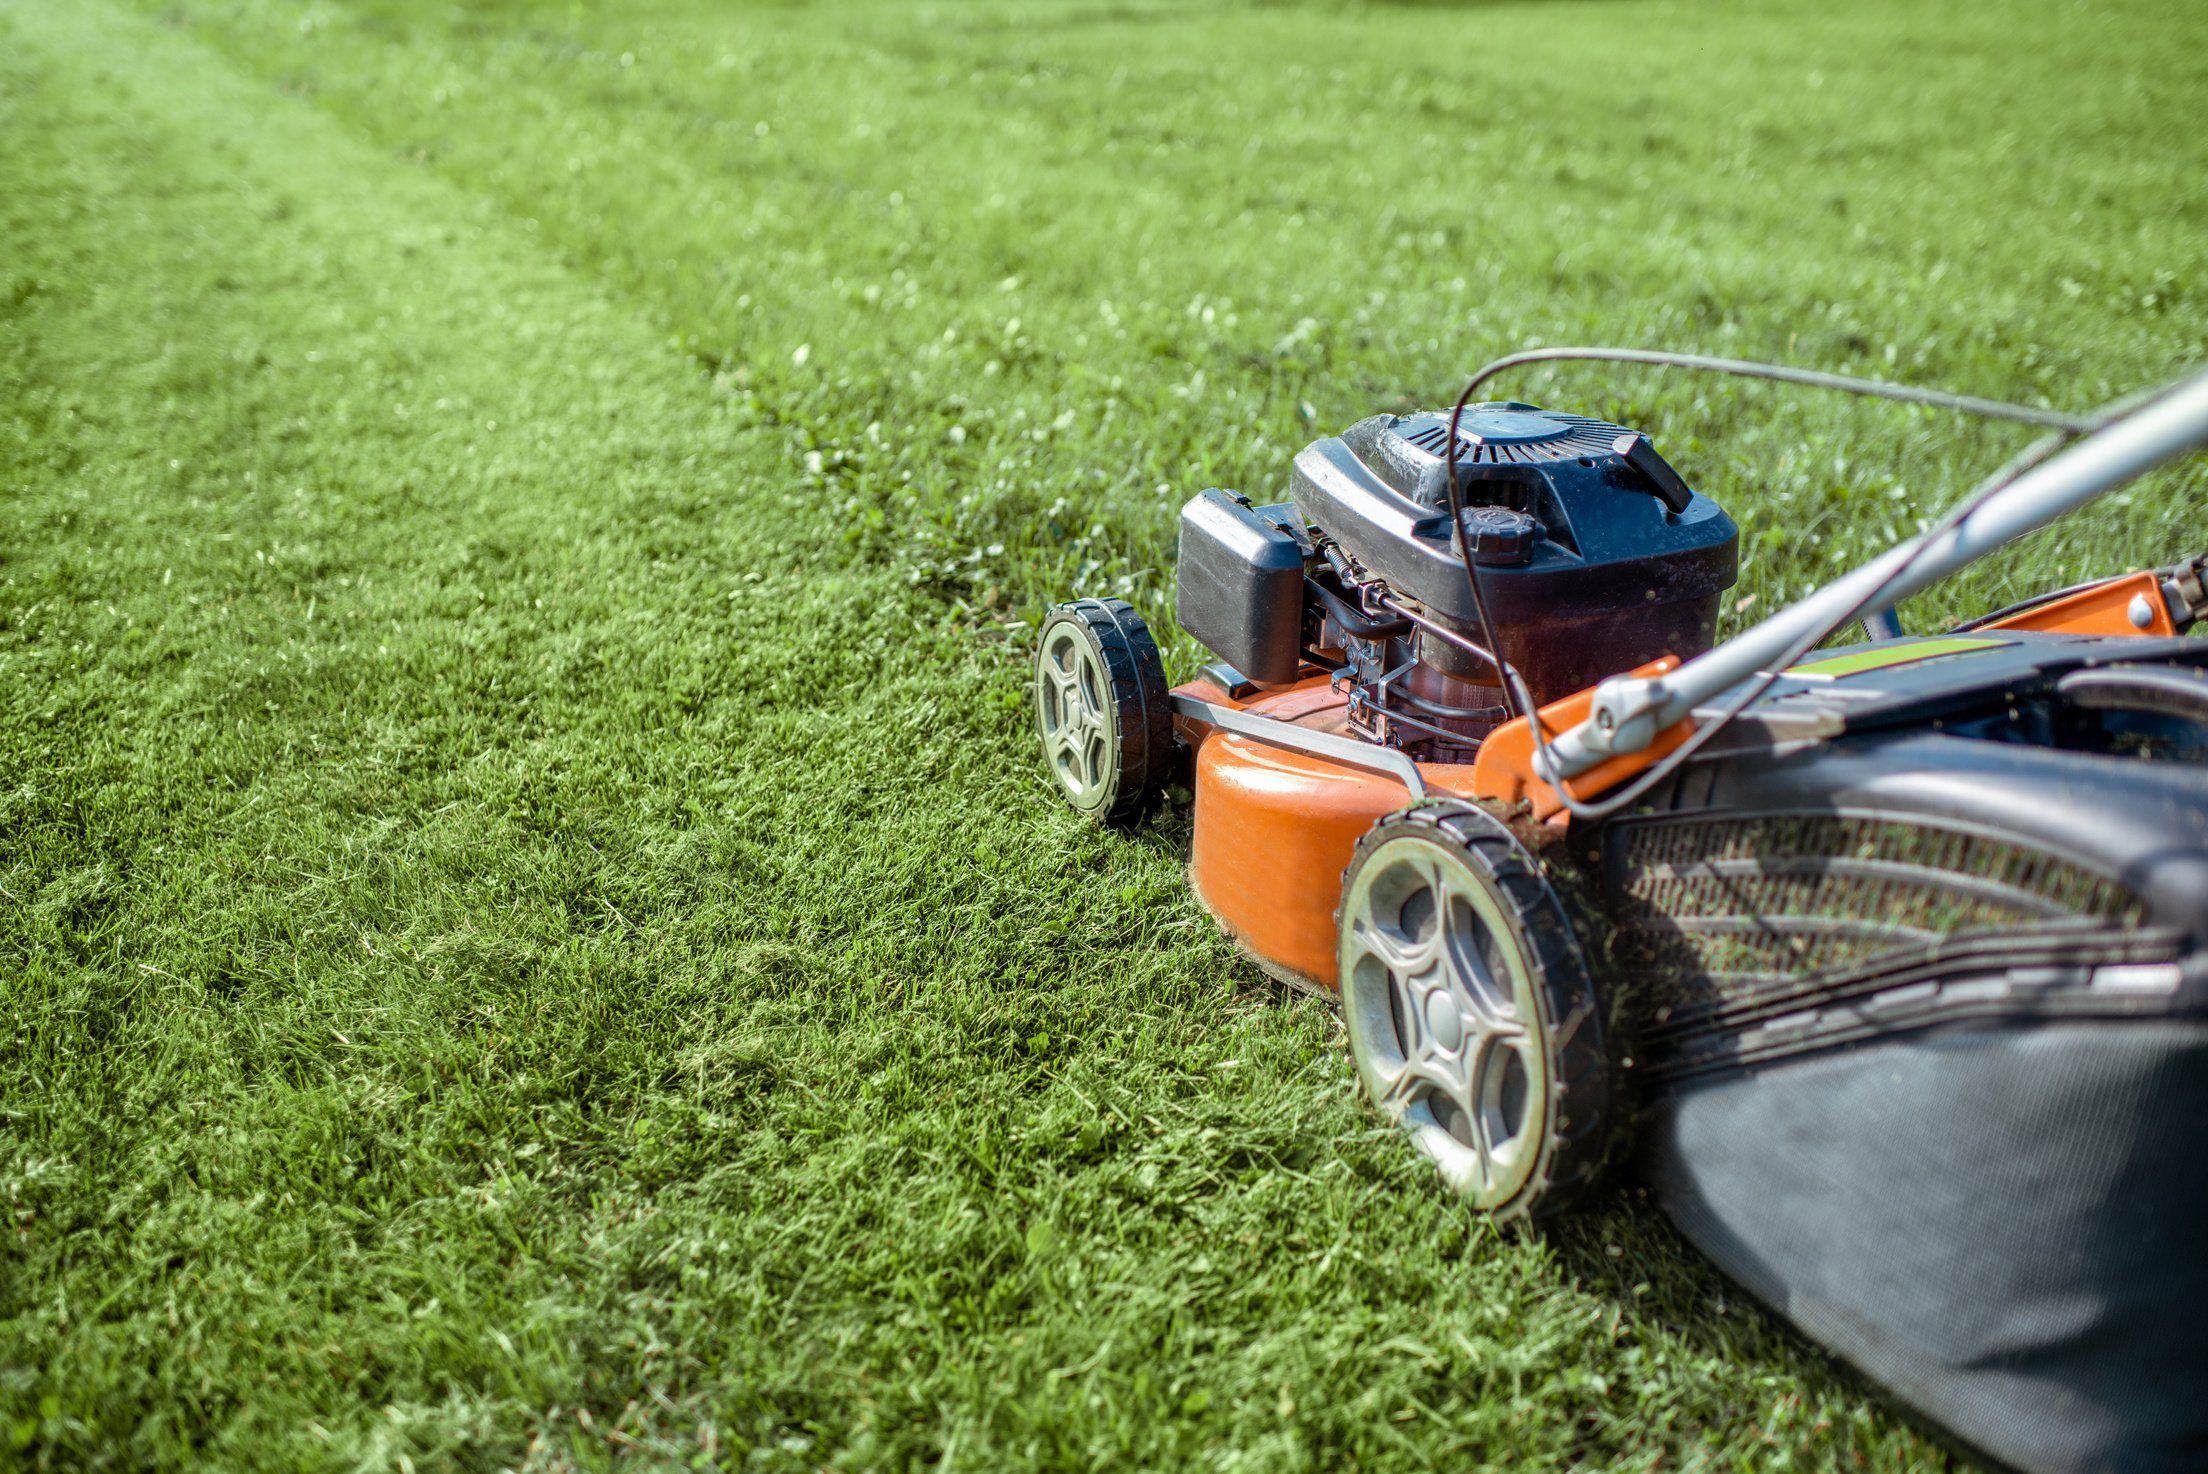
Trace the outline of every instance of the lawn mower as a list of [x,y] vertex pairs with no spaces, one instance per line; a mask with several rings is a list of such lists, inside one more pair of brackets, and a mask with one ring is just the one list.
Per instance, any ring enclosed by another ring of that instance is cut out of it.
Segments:
[[[1895,606],[1932,583],[2208,440],[2208,372],[2086,416],[1745,361],[1617,348],[1521,352],[1480,370],[1450,410],[1368,418],[1296,455],[1283,500],[1206,489],[1181,510],[1176,616],[1215,660],[1171,690],[1146,625],[1122,600],[1076,599],[1049,612],[1036,651],[1035,710],[1048,772],[1073,808],[1113,825],[1138,821],[1172,785],[1194,791],[1190,882],[1203,906],[1262,969],[1338,1002],[1361,1085],[1475,1208],[1506,1222],[1559,1212],[1614,1163],[1632,1162],[1688,1240],[1773,1309],[1984,1453],[2032,1471],[2208,1469],[2208,975],[2208,555],[2061,589],[1940,631],[1904,632]],[[2019,421],[2048,432],[1921,534],[1719,645],[1717,615],[1738,568],[1738,527],[1634,429],[1478,392],[1501,372],[1565,360],[1741,375]]]

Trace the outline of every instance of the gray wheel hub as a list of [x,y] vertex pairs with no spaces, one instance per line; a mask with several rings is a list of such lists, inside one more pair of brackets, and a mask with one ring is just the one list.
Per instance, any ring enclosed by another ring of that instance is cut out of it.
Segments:
[[1517,1196],[1538,1164],[1550,1087],[1531,969],[1490,882],[1459,853],[1421,836],[1408,834],[1388,841],[1358,869],[1341,911],[1342,998],[1351,1051],[1366,1088],[1385,1113],[1412,1133],[1447,1181],[1483,1209],[1501,1208]]
[[1093,810],[1109,800],[1113,787],[1117,737],[1109,695],[1111,684],[1099,652],[1076,624],[1064,623],[1050,628],[1037,661],[1036,687],[1038,726],[1046,759],[1058,784],[1078,809]]

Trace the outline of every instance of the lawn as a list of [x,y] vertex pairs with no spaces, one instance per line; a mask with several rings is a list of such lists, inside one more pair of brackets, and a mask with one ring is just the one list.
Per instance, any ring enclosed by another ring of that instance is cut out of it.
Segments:
[[[1376,409],[1443,402],[1477,361],[1533,342],[1612,341],[1764,356],[2078,408],[2172,374],[2208,347],[2208,6],[1588,0],[1452,5],[502,3],[467,8],[424,0],[0,0],[0,1329],[0,1464],[37,1468],[989,1468],[1828,1470],[1972,1467],[1702,1268],[1628,1185],[1539,1236],[1498,1237],[1356,1101],[1335,1017],[1240,962],[1184,891],[1185,808],[1126,836],[1088,829],[1052,799],[1029,745],[1025,649],[1052,598],[1120,593],[1169,628],[1173,515],[1203,485],[1271,489],[1297,446]],[[1624,371],[1528,373],[1506,392],[1639,425],[1744,524],[1741,614],[1763,613],[1915,526],[2024,437],[1907,411]],[[2198,467],[2154,480],[1912,608],[1920,620],[2199,548],[2208,479]]]

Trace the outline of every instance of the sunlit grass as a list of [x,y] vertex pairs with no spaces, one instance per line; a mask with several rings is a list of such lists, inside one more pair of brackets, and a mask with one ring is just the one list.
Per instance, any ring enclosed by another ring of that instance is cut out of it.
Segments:
[[[1538,1240],[1499,1240],[1458,1207],[1354,1099],[1331,1015],[1265,986],[1186,897],[1184,810],[1129,839],[1090,831],[1052,803],[1029,753],[1022,642],[1050,598],[1121,592],[1167,627],[1173,511],[1200,485],[1274,486],[1296,446],[1375,409],[1438,401],[1476,360],[1537,340],[1597,339],[1766,355],[2080,407],[2174,372],[2203,348],[2202,19],[2191,7],[1793,8],[1612,4],[1369,7],[302,5],[149,2],[138,10],[0,4],[0,1188],[0,1446],[28,1465],[950,1467],[1904,1468],[1947,1456],[1729,1292],[1628,1191]],[[2012,432],[1729,386],[1571,372],[1510,392],[1640,424],[1747,528],[1742,598],[1768,609],[1908,529],[2018,441]],[[2203,480],[2162,478],[1915,611],[1917,618],[2195,549]]]

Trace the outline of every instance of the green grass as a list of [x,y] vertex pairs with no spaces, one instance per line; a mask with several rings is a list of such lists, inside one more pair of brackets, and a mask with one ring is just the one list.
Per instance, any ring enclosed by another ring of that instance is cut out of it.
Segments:
[[[1273,486],[1296,445],[1376,408],[1440,401],[1475,360],[1535,341],[1607,340],[1766,355],[2080,407],[2174,372],[2208,344],[2208,12],[2191,5],[1658,4],[718,6],[0,2],[0,990],[0,1465],[81,1467],[989,1467],[1820,1469],[1943,1467],[1952,1456],[1726,1289],[1628,1192],[1536,1238],[1496,1237],[1358,1105],[1331,1014],[1275,992],[1212,931],[1181,885],[1185,809],[1128,838],[1088,830],[1051,801],[1028,747],[1022,645],[1050,598],[1122,592],[1167,625],[1173,510],[1200,485]],[[1724,385],[1580,372],[1527,375],[1510,392],[1643,424],[1747,529],[1742,595],[1768,610],[1914,525],[2019,439],[2013,431]],[[2119,497],[1915,610],[1921,618],[2195,549],[2208,485],[2196,468]]]

